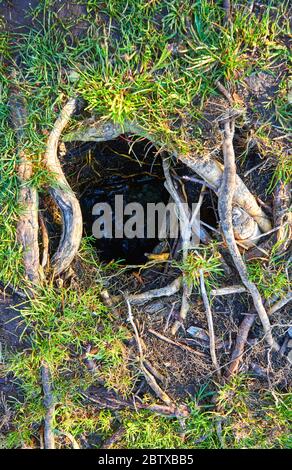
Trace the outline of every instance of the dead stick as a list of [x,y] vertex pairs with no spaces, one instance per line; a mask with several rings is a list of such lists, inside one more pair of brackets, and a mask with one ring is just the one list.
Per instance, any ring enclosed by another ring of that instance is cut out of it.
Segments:
[[62,234],[57,251],[54,255],[51,263],[55,274],[58,275],[68,268],[77,252],[81,241],[83,225],[82,224],[82,216],[80,206],[76,197],[66,179],[57,156],[58,143],[62,132],[68,123],[70,118],[74,112],[76,105],[76,99],[74,98],[69,100],[62,110],[48,138],[45,156],[45,164],[55,178],[55,184],[50,187],[50,193],[61,211],[63,223]]
[[181,349],[196,355],[206,358],[206,354],[203,353],[195,350],[192,348],[177,341],[175,341],[171,339],[152,329],[150,329],[147,331],[163,341],[167,342],[168,343]]
[[238,369],[242,356],[244,352],[244,348],[248,337],[249,332],[256,318],[256,315],[252,314],[250,315],[246,315],[240,325],[239,328],[234,349],[231,358],[231,362],[226,373],[227,378],[228,377],[235,373]]
[[204,274],[202,269],[201,268],[199,272],[200,274],[200,284],[201,292],[205,308],[207,318],[209,334],[210,346],[210,351],[212,362],[216,370],[219,369],[216,353],[215,338],[213,322],[212,314],[206,290],[204,279]]
[[262,323],[266,340],[270,347],[280,349],[274,340],[272,335],[270,322],[259,292],[255,284],[249,280],[246,266],[242,258],[234,237],[232,219],[232,209],[233,197],[236,186],[236,173],[235,156],[233,147],[234,125],[234,120],[225,122],[224,127],[223,152],[224,156],[224,169],[222,183],[219,192],[218,209],[222,230],[230,253],[243,283],[253,298],[255,308],[258,313]]
[[47,410],[44,421],[44,445],[46,449],[55,449],[55,442],[53,430],[53,423],[55,410],[55,406],[52,391],[51,376],[49,368],[47,364],[43,363],[41,369],[42,384],[43,388],[44,398],[44,405]]

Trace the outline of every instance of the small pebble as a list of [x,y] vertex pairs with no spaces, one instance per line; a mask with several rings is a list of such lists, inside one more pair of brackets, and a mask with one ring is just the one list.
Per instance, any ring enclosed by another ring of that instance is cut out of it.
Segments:
[[194,338],[199,339],[203,341],[208,341],[209,343],[209,336],[205,331],[204,329],[198,327],[192,326],[187,329],[187,333]]

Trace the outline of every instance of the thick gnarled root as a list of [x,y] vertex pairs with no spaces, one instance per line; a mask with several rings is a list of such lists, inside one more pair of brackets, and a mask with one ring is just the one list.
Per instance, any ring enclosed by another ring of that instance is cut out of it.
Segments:
[[39,273],[39,256],[38,233],[38,195],[36,189],[30,186],[28,182],[32,176],[32,162],[27,157],[25,151],[21,149],[22,140],[27,117],[26,106],[24,99],[16,88],[12,90],[9,102],[11,121],[16,133],[17,140],[19,148],[19,158],[18,175],[20,183],[19,199],[18,200],[21,210],[17,225],[17,240],[22,245],[23,253],[23,261],[26,278],[34,284],[38,283],[40,278]]
[[[258,204],[254,196],[250,192],[238,175],[236,175],[236,187],[233,198],[233,204],[236,204],[240,207],[256,221],[262,232],[268,232],[272,227],[269,219]],[[195,172],[208,183],[213,186],[216,192],[218,193],[221,183],[223,175],[224,167],[221,163],[214,159],[206,159],[194,156],[179,156],[179,159],[187,166]]]
[[48,139],[45,157],[45,163],[47,168],[53,175],[55,179],[55,184],[49,188],[51,195],[61,211],[63,224],[62,233],[58,248],[51,261],[51,265],[55,275],[59,275],[69,267],[79,248],[82,236],[82,216],[79,203],[75,195],[69,185],[66,179],[57,156],[57,151],[59,139],[62,132],[66,126],[76,107],[76,99],[70,99],[62,110],[60,115],[56,121],[52,131]]

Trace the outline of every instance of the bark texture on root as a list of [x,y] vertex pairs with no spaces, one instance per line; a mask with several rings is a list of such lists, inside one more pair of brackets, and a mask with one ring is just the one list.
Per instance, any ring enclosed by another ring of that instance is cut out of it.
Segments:
[[284,253],[289,247],[291,243],[292,231],[292,214],[290,209],[291,203],[291,183],[284,184],[281,180],[277,185],[275,189],[273,210],[274,222],[274,226],[279,228],[276,233],[276,240],[281,244],[277,250],[278,254]]
[[[148,133],[136,122],[125,122],[123,127],[110,121],[104,122],[98,122],[93,118],[83,122],[83,124],[79,129],[64,136],[64,141],[94,141],[99,142],[116,139],[123,133],[129,133],[144,137],[148,139],[158,146],[163,148],[167,151],[163,142],[158,142],[154,136]],[[169,153],[173,155],[197,174],[218,193],[220,187],[224,168],[222,164],[214,159],[208,158],[208,159],[193,155],[186,156],[180,155],[173,149],[169,149]],[[239,206],[254,219],[263,232],[271,230],[272,226],[269,219],[238,175],[236,175],[236,190],[234,196],[234,203]]]
[[[235,188],[233,200],[233,203],[239,206],[256,221],[261,230],[264,232],[271,230],[272,226],[269,219],[257,202],[254,196],[250,192],[239,176],[235,175]],[[214,159],[207,159],[194,156],[179,156],[179,159],[187,166],[195,172],[209,184],[215,188],[216,193],[218,193],[223,177],[224,167],[221,163]]]
[[247,341],[248,335],[253,324],[256,318],[256,315],[252,314],[244,317],[242,323],[240,324],[236,340],[236,343],[231,358],[231,362],[225,376],[229,377],[237,372],[244,350],[245,345]]
[[69,185],[66,179],[57,156],[58,143],[62,132],[68,123],[70,118],[74,112],[76,105],[76,99],[74,98],[69,100],[62,110],[59,117],[56,121],[48,139],[45,157],[45,163],[50,172],[55,176],[55,185],[50,187],[50,193],[60,210],[62,215],[63,224],[62,233],[58,248],[51,261],[51,265],[53,270],[56,275],[60,274],[69,267],[79,248],[82,236],[82,216],[79,203],[75,195]]
[[20,182],[19,198],[18,200],[21,210],[17,225],[17,240],[22,245],[23,251],[23,261],[26,278],[34,284],[38,284],[40,279],[39,272],[39,256],[38,233],[38,194],[36,189],[30,186],[28,182],[32,176],[33,171],[32,167],[32,163],[27,157],[25,151],[21,149],[23,134],[27,119],[26,106],[24,98],[19,93],[17,89],[12,90],[9,102],[11,117],[11,121],[16,133],[17,141],[19,150],[18,151],[19,164],[18,169],[18,175]]
[[221,186],[219,192],[218,209],[221,226],[229,251],[243,283],[253,298],[255,308],[261,320],[265,334],[265,338],[269,346],[278,350],[279,348],[274,340],[272,335],[270,322],[259,292],[255,284],[249,280],[246,266],[242,258],[234,237],[232,219],[232,208],[233,200],[236,190],[236,168],[233,144],[234,128],[234,120],[229,120],[224,125],[223,151],[224,157],[224,171]]

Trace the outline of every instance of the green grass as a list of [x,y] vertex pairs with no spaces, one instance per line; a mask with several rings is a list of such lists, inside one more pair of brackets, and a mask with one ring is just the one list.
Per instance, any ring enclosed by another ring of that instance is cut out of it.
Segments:
[[[218,79],[231,88],[244,84],[244,78],[257,71],[265,71],[276,77],[279,70],[287,66],[290,57],[285,42],[289,29],[287,3],[270,2],[260,16],[250,12],[239,2],[234,2],[233,26],[222,26],[223,12],[218,1],[154,0],[150,2],[113,0],[106,2],[91,0],[87,3],[87,30],[83,37],[75,38],[70,29],[75,21],[61,21],[51,9],[57,2],[45,0],[39,3],[34,14],[39,20],[36,29],[24,34],[0,34],[0,280],[17,286],[23,282],[22,252],[16,238],[16,221],[21,208],[17,204],[19,185],[16,172],[19,152],[24,150],[33,163],[33,175],[29,183],[45,194],[52,177],[45,169],[43,161],[46,140],[60,109],[70,96],[78,94],[86,100],[86,108],[102,119],[111,119],[121,124],[128,119],[136,120],[160,141],[183,152],[206,153],[204,143],[205,108],[208,102],[215,103],[219,95],[214,82]],[[99,377],[103,379],[106,386],[125,396],[130,396],[136,377],[130,368],[124,341],[129,338],[129,333],[120,321],[110,315],[100,300],[101,281],[108,273],[97,261],[89,244],[85,239],[78,255],[89,279],[77,288],[56,287],[48,279],[29,303],[21,306],[22,322],[30,333],[29,348],[6,357],[6,371],[13,375],[22,392],[23,400],[15,402],[13,408],[14,418],[13,429],[6,437],[3,446],[37,445],[44,412],[40,379],[40,365],[45,360],[52,373],[56,403],[55,424],[57,431],[70,432],[74,437],[95,434],[103,439],[109,436],[118,425],[124,425],[125,434],[118,446],[129,448],[264,447],[289,447],[288,423],[290,395],[253,391],[251,379],[241,377],[217,389],[217,409],[208,405],[210,397],[203,392],[190,402],[191,416],[187,421],[184,440],[178,421],[147,413],[96,411],[93,405],[84,405],[80,391],[96,381],[96,375],[88,372],[80,357],[89,343],[96,349],[87,356],[97,364]],[[290,105],[288,100],[289,86],[284,73],[274,98],[265,105],[271,116],[269,122],[253,109],[259,123],[254,137],[263,156],[273,156],[275,173],[272,185],[279,179],[287,181],[291,176],[291,165],[281,142],[271,138],[289,130]],[[217,285],[221,275],[221,262],[216,246],[189,253],[186,263],[178,266],[195,286],[199,286],[198,271],[203,268],[207,290]],[[282,261],[270,260],[267,269],[257,262],[249,263],[249,273],[267,300],[275,293],[281,295],[289,289]],[[27,102],[28,118],[21,144],[17,145],[10,121],[8,100],[11,85],[16,86]],[[218,435],[218,421],[222,426],[222,435]],[[72,124],[72,128],[79,126],[78,117]],[[12,78],[13,69],[17,71],[16,77]]]
[[288,273],[289,265],[282,261],[274,257],[268,263],[264,263],[257,260],[249,262],[247,265],[248,273],[250,280],[256,284],[263,298],[267,299],[280,298],[285,297],[291,289],[291,285]]
[[215,243],[212,246],[211,244],[207,247],[199,247],[195,250],[190,250],[188,254],[185,262],[175,262],[174,265],[180,268],[182,272],[186,274],[189,283],[200,289],[200,270],[203,271],[205,284],[207,292],[216,287],[220,278],[223,274],[223,270],[221,260],[221,256]]

